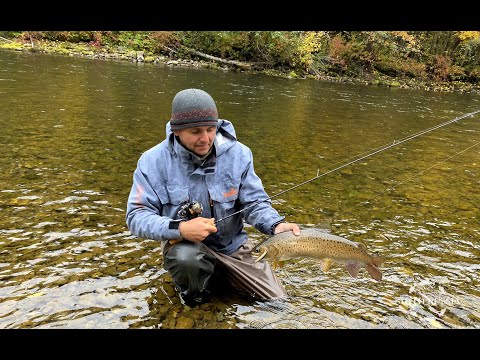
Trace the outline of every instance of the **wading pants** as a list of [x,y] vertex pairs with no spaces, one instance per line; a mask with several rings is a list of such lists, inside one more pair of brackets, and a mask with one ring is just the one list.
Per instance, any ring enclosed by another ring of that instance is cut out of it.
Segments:
[[164,267],[171,275],[183,299],[200,299],[202,295],[208,288],[214,277],[221,277],[221,280],[226,280],[233,288],[246,293],[255,298],[265,300],[275,299],[286,295],[285,289],[274,273],[269,264],[265,261],[254,262],[254,258],[249,254],[254,245],[249,240],[231,255],[227,255],[213,251],[201,242],[192,242],[184,240],[172,245],[166,242],[163,249]]

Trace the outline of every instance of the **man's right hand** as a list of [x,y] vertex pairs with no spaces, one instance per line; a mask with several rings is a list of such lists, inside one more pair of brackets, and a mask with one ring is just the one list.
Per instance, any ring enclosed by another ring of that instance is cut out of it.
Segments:
[[180,222],[179,229],[180,234],[182,238],[187,240],[194,241],[202,241],[209,235],[217,231],[217,229],[214,223],[214,218],[197,217],[187,221]]

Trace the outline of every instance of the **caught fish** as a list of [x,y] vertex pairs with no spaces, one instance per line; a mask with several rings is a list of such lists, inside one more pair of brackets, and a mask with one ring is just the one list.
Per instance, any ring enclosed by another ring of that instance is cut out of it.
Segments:
[[345,264],[347,271],[352,277],[356,278],[360,269],[364,267],[375,280],[380,281],[382,278],[382,273],[378,267],[385,261],[381,257],[369,255],[361,244],[349,240],[338,236],[327,233],[319,229],[311,228],[302,230],[299,236],[293,235],[292,231],[279,233],[271,237],[254,247],[251,252],[254,257],[256,256],[255,262],[265,259],[271,261],[275,266],[281,262],[294,258],[304,257],[320,259],[321,268],[325,273],[329,270],[333,262],[341,263]]

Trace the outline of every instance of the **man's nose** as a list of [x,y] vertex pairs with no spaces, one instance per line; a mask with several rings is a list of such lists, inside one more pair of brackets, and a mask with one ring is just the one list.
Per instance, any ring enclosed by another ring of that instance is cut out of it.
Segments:
[[204,133],[203,131],[200,135],[200,140],[207,142],[209,141],[208,134],[206,131]]

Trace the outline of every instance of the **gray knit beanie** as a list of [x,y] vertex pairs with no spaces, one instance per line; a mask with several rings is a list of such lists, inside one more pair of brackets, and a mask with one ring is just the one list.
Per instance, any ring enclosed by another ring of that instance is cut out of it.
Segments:
[[209,94],[203,90],[190,88],[180,91],[175,96],[172,102],[172,113],[170,121],[171,130],[185,129],[184,128],[204,126],[216,126],[218,121],[218,114],[215,102]]

